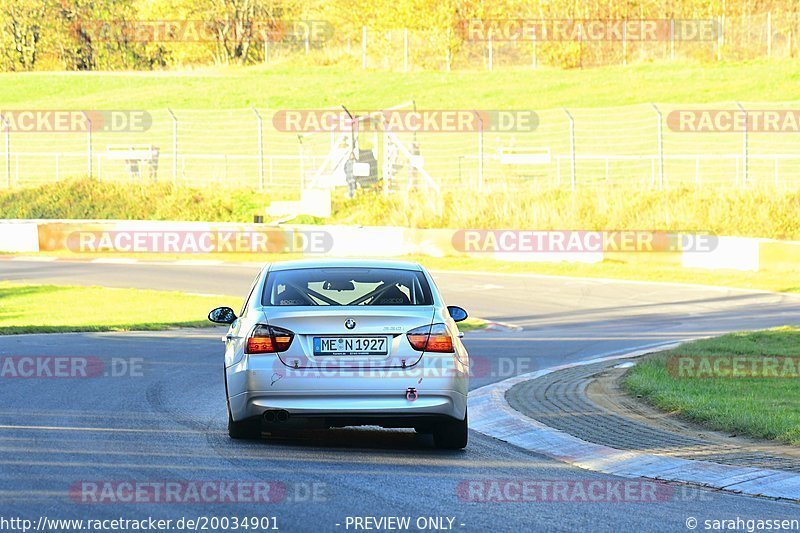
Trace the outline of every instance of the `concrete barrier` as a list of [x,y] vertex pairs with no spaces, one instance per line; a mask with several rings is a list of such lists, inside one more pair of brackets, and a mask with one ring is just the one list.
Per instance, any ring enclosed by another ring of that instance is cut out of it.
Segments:
[[[438,257],[459,257],[490,258],[501,261],[591,263],[606,261],[637,265],[643,268],[662,266],[708,269],[732,269],[746,271],[800,272],[800,242],[740,237],[718,237],[716,246],[710,251],[646,252],[581,252],[577,253],[465,252],[454,244],[455,229],[426,229],[380,226],[310,225],[286,225],[276,226],[236,223],[107,220],[5,220],[0,223],[0,252],[31,253],[42,251],[69,251],[74,245],[75,232],[267,232],[270,236],[270,252],[291,251],[309,255],[321,253],[334,256],[392,257],[411,255]],[[324,246],[304,247],[300,245],[310,235],[321,235]]]
[[683,252],[682,257],[682,265],[687,268],[730,269],[749,271],[758,271],[760,263],[760,247],[761,239],[737,237],[719,237],[715,249],[708,252]]
[[21,221],[2,221],[0,224],[0,251],[7,252],[20,252],[27,253],[39,251],[38,240],[38,224],[33,222]]

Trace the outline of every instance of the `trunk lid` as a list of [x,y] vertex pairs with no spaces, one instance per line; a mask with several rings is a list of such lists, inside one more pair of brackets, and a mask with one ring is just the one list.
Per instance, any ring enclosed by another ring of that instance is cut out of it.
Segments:
[[356,306],[321,308],[285,309],[266,313],[269,325],[288,329],[296,335],[288,351],[277,354],[284,364],[293,368],[349,368],[356,369],[379,368],[400,368],[412,366],[420,360],[424,353],[413,349],[406,338],[406,332],[418,327],[430,325],[434,317],[434,306]]

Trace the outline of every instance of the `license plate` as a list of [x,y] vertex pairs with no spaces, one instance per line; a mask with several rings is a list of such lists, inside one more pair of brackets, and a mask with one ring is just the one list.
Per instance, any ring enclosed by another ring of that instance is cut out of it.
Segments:
[[388,355],[388,341],[387,337],[351,337],[313,337],[313,350],[315,356],[355,356]]

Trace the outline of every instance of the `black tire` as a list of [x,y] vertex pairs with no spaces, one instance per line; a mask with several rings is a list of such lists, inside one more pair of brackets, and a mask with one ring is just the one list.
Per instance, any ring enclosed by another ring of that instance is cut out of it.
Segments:
[[464,420],[450,420],[437,424],[433,430],[433,435],[435,446],[441,449],[462,449],[466,447],[468,442],[468,417],[466,411]]
[[260,424],[258,419],[250,419],[238,422],[232,420],[230,412],[228,412],[228,432],[231,439],[241,440],[242,439],[254,439],[260,437],[261,432]]

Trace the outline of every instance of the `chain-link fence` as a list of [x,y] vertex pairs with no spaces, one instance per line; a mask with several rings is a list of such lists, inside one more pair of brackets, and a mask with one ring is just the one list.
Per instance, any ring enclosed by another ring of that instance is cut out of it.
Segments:
[[[99,70],[167,68],[229,63],[246,64],[301,63],[307,65],[336,65],[344,68],[409,72],[424,70],[438,71],[544,67],[577,68],[606,65],[623,65],[661,61],[729,61],[797,57],[799,48],[800,13],[776,11],[730,17],[697,9],[688,16],[672,18],[545,18],[550,10],[535,16],[531,12],[512,14],[506,19],[484,19],[438,20],[426,25],[420,20],[412,27],[386,27],[386,20],[372,20],[367,24],[312,19],[276,20],[90,20],[62,35],[53,29],[43,30],[35,46],[24,41],[25,32],[3,31],[3,16],[0,12],[0,42],[8,53],[0,55],[0,69],[95,69]],[[5,27],[15,27],[15,21],[6,16]],[[218,34],[219,27],[230,30]]]
[[[538,68],[544,66],[575,68],[608,65],[623,65],[666,60],[733,61],[763,58],[797,58],[799,48],[800,14],[791,12],[767,12],[744,17],[708,16],[693,19],[603,20],[510,19],[478,21],[479,31],[464,29],[475,21],[463,20],[453,28],[410,29],[406,28],[378,29],[367,26],[338,27],[324,40],[295,39],[289,42],[266,42],[253,49],[253,61],[268,63],[286,61],[299,56],[306,56],[321,64],[349,64],[367,69],[395,71],[524,68]],[[619,29],[634,28],[630,32]]]
[[[26,131],[17,124],[0,122],[0,186],[10,189],[47,183],[67,178],[88,176],[102,181],[165,182],[198,187],[225,186],[294,193],[310,188],[346,185],[345,163],[356,143],[359,161],[370,163],[371,183],[387,192],[423,188],[434,192],[459,188],[477,191],[611,186],[655,189],[671,187],[767,187],[784,189],[800,187],[800,103],[742,103],[696,105],[644,104],[616,108],[556,109],[528,113],[539,119],[533,128],[498,124],[492,111],[460,111],[488,118],[479,127],[390,130],[378,126],[355,134],[345,129],[311,132],[288,131],[276,116],[287,111],[259,109],[201,110],[150,110],[148,126],[140,131]],[[436,112],[403,108],[402,112],[422,114]]]

